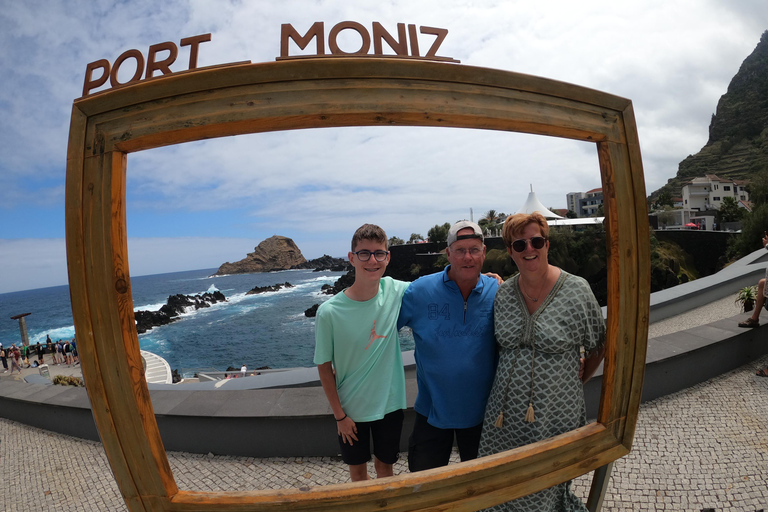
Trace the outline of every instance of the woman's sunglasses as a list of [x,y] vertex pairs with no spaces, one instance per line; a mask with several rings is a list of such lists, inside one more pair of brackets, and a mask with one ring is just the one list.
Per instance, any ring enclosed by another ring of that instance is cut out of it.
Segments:
[[547,238],[539,236],[536,236],[529,239],[520,239],[514,240],[511,244],[511,246],[514,251],[519,253],[525,251],[529,240],[533,249],[542,249],[546,243]]

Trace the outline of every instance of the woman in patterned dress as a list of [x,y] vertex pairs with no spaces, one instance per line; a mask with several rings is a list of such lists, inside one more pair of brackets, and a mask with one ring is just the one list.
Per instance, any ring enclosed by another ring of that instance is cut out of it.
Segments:
[[[486,410],[479,455],[484,456],[519,447],[570,431],[586,424],[583,384],[594,374],[604,356],[605,324],[601,309],[585,280],[548,263],[549,227],[541,213],[511,215],[505,220],[502,236],[508,251],[520,272],[500,286],[495,299],[494,312],[495,333],[499,350],[499,363]],[[570,481],[491,508],[495,511],[587,511],[585,505],[571,492]]]

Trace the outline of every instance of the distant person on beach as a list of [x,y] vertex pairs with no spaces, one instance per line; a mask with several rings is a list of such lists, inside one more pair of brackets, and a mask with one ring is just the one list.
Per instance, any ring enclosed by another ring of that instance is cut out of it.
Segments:
[[3,373],[6,373],[8,370],[7,357],[5,349],[3,347],[2,343],[0,343],[0,359],[2,363],[4,369]]
[[[759,280],[757,287],[757,291],[755,303],[755,306],[751,315],[748,319],[738,324],[739,327],[746,328],[752,328],[759,327],[759,317],[764,306],[768,305],[766,302],[766,292],[765,288],[766,278],[764,278]],[[764,235],[762,239],[763,247],[768,250],[768,233],[764,232]],[[768,277],[768,269],[766,269],[766,277]]]
[[50,354],[54,364],[56,363],[55,354],[55,348],[52,341],[49,336],[47,336],[46,343],[46,348],[49,354]]
[[30,348],[28,345],[24,345],[21,350],[22,350],[22,362],[26,365],[26,369],[31,367],[31,365],[29,361],[29,356]]
[[397,327],[409,326],[413,329],[418,388],[415,405],[416,419],[409,441],[408,463],[411,472],[419,471],[447,465],[455,440],[462,461],[474,459],[477,455],[486,404],[494,378],[497,354],[493,325],[493,310],[494,298],[499,286],[498,280],[481,273],[486,251],[483,234],[479,226],[471,221],[459,221],[450,228],[447,240],[446,254],[449,264],[443,272],[421,277],[411,284],[404,295]]
[[247,367],[244,363],[240,369],[241,377],[246,377]]
[[57,341],[56,348],[56,357],[59,365],[64,363],[63,348],[63,344],[61,339]]
[[352,285],[322,304],[317,310],[316,323],[316,343],[314,361],[317,365],[321,383],[336,421],[339,445],[343,460],[348,465],[352,481],[368,480],[367,462],[371,459],[370,447],[371,437],[373,441],[374,467],[378,478],[393,476],[393,464],[398,460],[401,431],[406,405],[404,370],[397,329],[397,320],[403,295],[409,283],[383,276],[390,259],[387,236],[383,229],[376,225],[364,224],[354,233],[348,258],[355,271],[355,279]]
[[[760,279],[757,286],[757,290],[755,304],[752,314],[748,319],[738,324],[739,327],[748,328],[754,328],[759,326],[759,317],[764,306],[768,310],[768,301],[766,301],[766,280],[768,277],[768,269],[766,269],[766,278]],[[756,370],[756,375],[760,377],[768,377],[768,367]],[[768,251],[768,232],[764,232],[762,240],[763,247]]]
[[38,366],[44,364],[43,348],[39,341],[37,343],[35,349],[36,349],[36,353],[38,362]]
[[15,344],[13,344],[11,350],[11,376],[13,373],[15,367],[18,371],[21,375],[21,352]]
[[71,344],[69,340],[68,339],[65,343],[64,348],[64,352],[66,360],[66,364],[69,366],[70,365],[74,365],[74,361],[72,355],[72,349]]

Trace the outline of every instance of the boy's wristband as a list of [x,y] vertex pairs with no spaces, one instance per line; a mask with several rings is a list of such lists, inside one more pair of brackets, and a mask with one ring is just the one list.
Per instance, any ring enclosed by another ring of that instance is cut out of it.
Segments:
[[336,422],[340,422],[347,418],[347,416],[345,413],[344,417],[340,418],[342,419],[337,419]]

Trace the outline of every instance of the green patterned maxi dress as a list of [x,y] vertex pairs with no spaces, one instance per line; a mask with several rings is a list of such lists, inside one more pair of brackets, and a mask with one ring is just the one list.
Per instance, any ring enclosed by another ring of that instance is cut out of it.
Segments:
[[[578,375],[580,363],[580,348],[590,352],[605,343],[605,322],[600,307],[585,279],[561,271],[559,278],[549,294],[533,314],[529,314],[518,284],[519,275],[500,285],[494,304],[495,333],[499,350],[498,368],[487,405],[479,452],[483,456],[505,451],[570,431],[587,424],[583,387]],[[489,509],[495,511],[586,511],[584,504],[571,492],[570,481]],[[534,409],[534,422],[524,421],[530,404]],[[495,424],[503,411],[503,425],[498,428]]]

